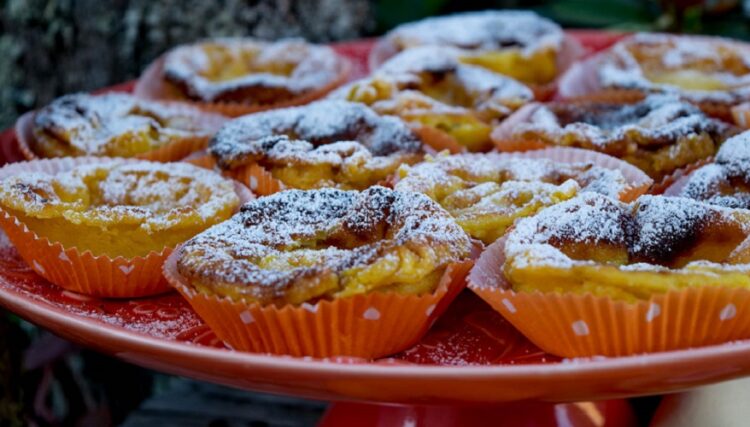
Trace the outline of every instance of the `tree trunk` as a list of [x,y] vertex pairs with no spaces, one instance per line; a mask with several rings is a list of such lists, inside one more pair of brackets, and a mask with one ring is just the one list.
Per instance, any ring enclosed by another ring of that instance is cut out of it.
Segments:
[[312,41],[321,42],[359,37],[372,30],[374,23],[371,2],[367,0],[141,0],[0,0],[0,127],[4,128],[12,124],[18,114],[45,104],[65,93],[91,90],[134,78],[154,58],[172,46],[207,37],[230,36],[254,36],[266,39],[285,37],[303,37]]

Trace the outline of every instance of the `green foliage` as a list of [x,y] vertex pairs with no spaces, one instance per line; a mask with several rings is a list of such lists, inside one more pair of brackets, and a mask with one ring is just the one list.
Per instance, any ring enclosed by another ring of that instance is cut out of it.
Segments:
[[378,31],[383,32],[398,24],[423,18],[429,16],[467,10],[515,8],[520,9],[531,9],[570,28],[597,28],[628,31],[663,31],[720,35],[743,39],[750,39],[750,20],[743,10],[741,0],[728,9],[712,10],[710,5],[717,2],[694,0],[544,0],[531,1],[509,0],[479,1],[463,0],[375,0]]

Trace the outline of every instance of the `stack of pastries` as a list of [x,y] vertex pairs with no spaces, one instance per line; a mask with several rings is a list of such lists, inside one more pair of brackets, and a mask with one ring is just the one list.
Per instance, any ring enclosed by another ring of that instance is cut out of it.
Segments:
[[235,350],[314,357],[349,356],[376,358],[399,352],[417,341],[466,285],[545,351],[564,356],[625,355],[711,344],[750,337],[750,191],[750,132],[741,130],[750,95],[750,70],[742,59],[750,45],[719,38],[636,34],[592,55],[553,22],[529,12],[487,11],[433,18],[397,27],[375,43],[369,58],[371,75],[355,80],[348,78],[349,62],[330,48],[295,39],[270,42],[239,38],[206,40],[173,49],[155,61],[139,79],[134,94],[68,95],[20,119],[16,127],[18,143],[29,161],[0,168],[0,224],[29,265],[51,282],[70,290],[105,297],[137,297],[177,289],[217,335]]

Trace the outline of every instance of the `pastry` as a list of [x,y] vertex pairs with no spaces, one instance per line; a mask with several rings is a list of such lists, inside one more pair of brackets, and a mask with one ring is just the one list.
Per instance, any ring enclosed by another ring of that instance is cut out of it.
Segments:
[[134,90],[136,95],[151,99],[189,101],[203,109],[220,112],[233,117],[266,109],[305,104],[321,97],[345,81],[349,75],[350,65],[346,59],[337,55],[331,47],[308,43],[300,39],[289,39],[270,42],[249,38],[216,38],[176,47],[159,58],[147,68],[139,79]]
[[652,95],[642,101],[632,104],[602,103],[565,103],[533,104],[522,109],[495,129],[492,136],[497,147],[502,151],[524,150],[552,146],[566,146],[583,148],[600,152],[622,159],[640,168],[654,179],[659,180],[679,169],[713,156],[722,142],[738,130],[719,120],[708,117],[700,109],[673,96],[663,95]]
[[376,291],[412,294],[430,293],[434,290],[448,264],[467,258],[471,251],[471,243],[468,237],[443,209],[423,195],[399,192],[376,186],[362,192],[327,189],[305,191],[289,190],[248,203],[230,220],[195,237],[180,248],[177,261],[177,271],[198,291],[249,303],[285,305],[349,296]]
[[628,205],[599,194],[587,193],[549,208],[533,217],[521,220],[508,235],[505,247],[505,276],[515,292],[587,293],[632,302],[649,298],[653,295],[691,287],[714,286],[750,288],[750,267],[746,263],[749,258],[748,245],[743,243],[750,234],[750,212],[714,206],[689,199],[657,196],[644,196]]
[[430,133],[423,133],[425,128],[455,141],[454,144],[472,151],[483,151],[491,147],[490,135],[492,124],[498,122],[523,105],[533,100],[534,95],[531,89],[513,79],[474,65],[464,64],[459,61],[460,53],[457,49],[433,46],[427,46],[407,50],[390,59],[375,71],[373,76],[352,83],[337,90],[330,97],[365,103],[381,114],[397,115],[413,125],[428,139],[424,142],[430,143]]
[[[548,206],[570,199],[583,192],[592,191],[616,198],[621,196],[631,198],[636,197],[648,188],[650,181],[644,176],[633,179],[639,172],[609,157],[610,163],[605,163],[605,156],[574,149],[557,149],[548,152],[548,157],[529,158],[499,153],[444,155],[429,158],[424,162],[411,167],[405,166],[399,170],[400,179],[394,188],[400,191],[413,191],[423,193],[443,206],[470,235],[488,244],[500,237],[517,219],[531,215]],[[576,161],[560,160],[569,158],[580,160]]]
[[52,174],[41,172],[23,173],[5,178],[0,183],[0,205],[4,211],[14,216],[30,230],[40,236],[69,248],[75,247],[80,251],[90,251],[93,255],[121,256],[130,258],[173,247],[212,225],[227,219],[239,205],[233,183],[212,172],[184,163],[171,163],[167,164],[139,161],[106,160],[78,166],[68,171]]
[[214,173],[185,163],[160,163],[110,158],[76,157],[57,159],[46,159],[10,164],[0,169],[0,225],[21,256],[34,271],[52,283],[72,292],[110,298],[127,298],[158,294],[170,289],[161,273],[161,266],[176,244],[183,242],[206,228],[231,216],[241,202],[253,198],[249,190]]
[[750,100],[750,70],[744,58],[750,53],[750,45],[732,40],[714,37],[640,33],[622,40],[607,50],[570,69],[560,82],[560,96],[567,98],[582,97],[612,99],[632,99],[651,93],[662,93],[673,94],[698,105],[710,114],[725,118],[730,118],[729,108],[738,103]]
[[156,160],[176,160],[204,147],[210,137],[226,119],[221,115],[205,113],[197,109],[184,105],[143,100],[127,94],[111,93],[103,95],[73,94],[61,97],[34,113],[28,123],[28,128],[19,130],[22,147],[29,157],[101,156],[118,157],[139,157]]
[[443,46],[461,48],[464,52],[461,57],[462,62],[481,66],[498,73],[506,75],[528,84],[539,85],[550,83],[568,63],[578,50],[565,36],[561,28],[556,24],[532,12],[520,11],[486,11],[465,13],[427,19],[398,26],[385,35],[376,45],[371,54],[370,61],[371,65],[378,65],[391,56],[405,50],[422,46]]
[[394,191],[378,185],[361,192],[332,189],[282,191],[247,204],[231,219],[196,236],[171,255],[164,266],[165,277],[178,290],[218,336],[236,350],[310,357],[352,356],[366,358],[378,358],[404,350],[420,338],[465,285],[465,276],[471,265],[472,244],[469,238],[442,208],[423,195]]
[[[400,164],[417,162],[423,157],[422,143],[403,121],[394,117],[380,116],[364,105],[342,101],[319,101],[305,106],[280,109],[248,115],[229,122],[211,140],[209,150],[221,170],[236,176],[250,167],[260,166],[285,188],[309,189],[327,187],[334,187],[342,189],[363,189],[382,181],[394,172]],[[258,186],[256,175],[250,185],[264,194]]]

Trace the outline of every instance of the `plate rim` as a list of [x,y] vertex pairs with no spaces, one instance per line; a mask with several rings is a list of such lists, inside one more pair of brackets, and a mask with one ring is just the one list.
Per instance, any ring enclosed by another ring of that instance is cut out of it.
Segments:
[[[4,286],[0,291],[0,305],[24,318],[32,317],[43,319],[41,326],[54,332],[59,328],[71,328],[66,332],[85,332],[85,337],[96,339],[100,338],[121,344],[124,350],[151,350],[160,354],[165,352],[179,356],[194,358],[212,358],[214,362],[241,364],[257,369],[278,369],[320,374],[351,375],[359,377],[370,375],[411,378],[487,380],[491,377],[495,379],[514,379],[528,377],[597,375],[609,371],[629,370],[646,366],[653,371],[661,365],[669,365],[672,369],[678,364],[690,363],[706,358],[719,360],[723,357],[735,358],[744,355],[750,356],[750,339],[694,348],[628,356],[567,359],[554,363],[507,364],[451,366],[406,363],[340,362],[332,360],[280,356],[236,351],[211,347],[155,337],[71,312],[40,300],[36,300]],[[0,279],[7,286],[15,286],[4,278]],[[750,357],[748,357],[748,371],[750,371]],[[54,329],[50,323],[59,327]],[[113,355],[121,353],[114,350]]]

